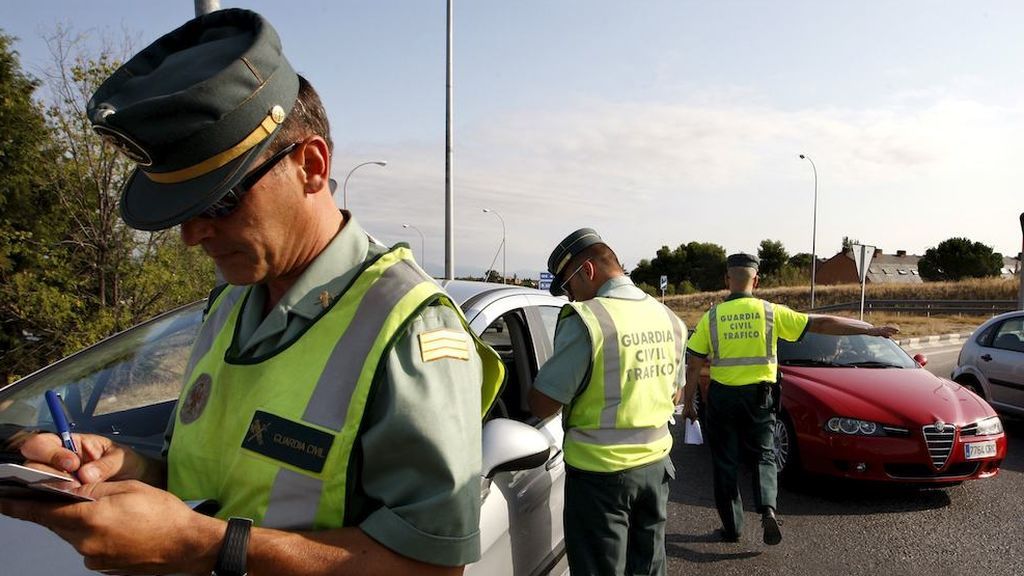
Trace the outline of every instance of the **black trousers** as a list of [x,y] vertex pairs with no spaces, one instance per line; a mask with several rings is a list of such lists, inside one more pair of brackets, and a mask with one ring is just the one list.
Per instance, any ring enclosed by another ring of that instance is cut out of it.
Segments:
[[669,493],[669,482],[676,475],[670,456],[660,461],[614,473],[595,473],[567,467],[565,491],[564,522],[566,545],[570,571],[573,575],[594,576],[663,576],[666,572],[665,537],[666,510]]
[[761,512],[765,507],[776,508],[777,488],[777,470],[774,449],[775,412],[770,405],[766,406],[761,393],[762,384],[739,386],[728,386],[712,381],[708,391],[707,422],[708,442],[712,453],[715,503],[724,531],[736,534],[741,534],[743,522],[743,510],[738,483],[739,468],[744,461],[750,461],[753,474],[753,491],[756,509]]

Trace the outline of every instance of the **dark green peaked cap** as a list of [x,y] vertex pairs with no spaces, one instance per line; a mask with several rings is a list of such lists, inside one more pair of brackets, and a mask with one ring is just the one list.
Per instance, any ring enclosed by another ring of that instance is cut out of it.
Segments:
[[552,295],[559,296],[564,293],[561,286],[566,268],[572,258],[590,246],[604,242],[598,233],[592,228],[581,228],[571,233],[557,245],[549,257],[547,264],[548,272],[552,273],[554,278],[549,289]]
[[727,267],[741,267],[752,268],[756,270],[759,268],[759,258],[755,255],[744,253],[735,253],[727,257]]
[[201,213],[240,181],[254,160],[267,148],[296,100],[299,84],[297,74],[283,55],[280,39],[271,25],[259,13],[231,8],[200,16],[158,39],[119,68],[96,91],[87,104],[87,113],[95,131],[138,164],[121,194],[121,214],[128,225],[141,230],[158,230],[175,226]]

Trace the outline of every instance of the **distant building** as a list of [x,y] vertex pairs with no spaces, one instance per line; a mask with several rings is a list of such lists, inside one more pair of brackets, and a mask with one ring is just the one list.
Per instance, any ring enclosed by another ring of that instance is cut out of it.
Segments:
[[[908,255],[905,250],[899,250],[894,254],[884,254],[881,249],[876,249],[867,271],[866,282],[872,284],[897,283],[923,283],[918,268],[918,263],[921,257],[916,255]],[[828,285],[833,284],[856,284],[860,282],[852,251],[841,252],[819,264],[816,270],[816,284]]]
[[1021,263],[1019,258],[1004,256],[1003,259],[1003,266],[1000,272],[1001,277],[1005,279],[1011,279],[1019,276]]

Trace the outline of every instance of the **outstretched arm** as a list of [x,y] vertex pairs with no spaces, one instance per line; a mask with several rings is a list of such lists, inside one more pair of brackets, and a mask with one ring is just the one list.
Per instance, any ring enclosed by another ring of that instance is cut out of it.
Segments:
[[811,332],[832,335],[865,335],[889,338],[900,332],[898,328],[891,326],[874,326],[870,323],[844,317],[828,315],[810,315],[807,331]]

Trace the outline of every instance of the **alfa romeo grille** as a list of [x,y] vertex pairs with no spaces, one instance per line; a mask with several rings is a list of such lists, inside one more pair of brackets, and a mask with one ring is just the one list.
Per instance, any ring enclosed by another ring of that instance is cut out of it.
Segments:
[[941,431],[934,425],[928,425],[923,427],[923,431],[926,442],[933,465],[936,470],[940,470],[945,464],[953,448],[956,430],[955,426],[950,424],[946,424]]

